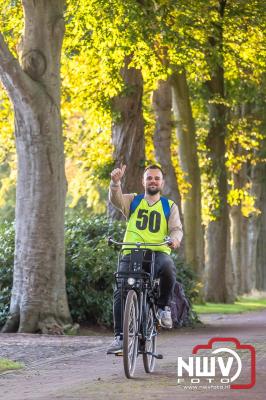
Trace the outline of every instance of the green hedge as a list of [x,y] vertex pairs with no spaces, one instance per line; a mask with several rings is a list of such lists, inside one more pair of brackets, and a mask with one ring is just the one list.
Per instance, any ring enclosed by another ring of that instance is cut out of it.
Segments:
[[[114,281],[113,277],[117,264],[117,251],[112,247],[108,247],[106,237],[111,236],[118,240],[122,240],[126,224],[122,222],[114,222],[110,223],[106,217],[97,217],[73,216],[67,218],[65,227],[66,249],[66,266],[67,290],[70,309],[74,321],[80,323],[85,322],[101,324],[108,326],[112,326],[112,298]],[[0,325],[4,323],[8,313],[12,283],[13,254],[14,250],[14,228],[12,224],[8,223],[3,223],[0,227]],[[192,303],[197,295],[195,279],[192,271],[175,255],[175,262],[177,266],[177,274],[178,278],[183,284],[187,295]]]
[[112,317],[113,274],[116,270],[117,258],[117,253],[114,248],[107,245],[107,237],[112,236],[118,240],[123,237],[125,227],[123,222],[110,223],[105,217],[93,217],[87,220],[83,217],[70,220],[66,224],[66,265],[67,287],[68,298],[71,311],[74,321],[96,323],[110,326]]
[[14,224],[9,222],[3,222],[0,226],[0,326],[3,324],[8,314],[9,307],[11,295],[12,281],[12,277],[14,257],[14,235],[15,237],[14,228]]

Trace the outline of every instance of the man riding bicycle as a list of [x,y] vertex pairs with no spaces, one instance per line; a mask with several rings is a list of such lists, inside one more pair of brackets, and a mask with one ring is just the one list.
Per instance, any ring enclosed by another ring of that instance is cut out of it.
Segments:
[[[174,202],[160,196],[164,185],[164,177],[162,169],[157,165],[150,165],[145,169],[142,182],[144,189],[144,195],[127,194],[123,194],[121,190],[121,179],[125,173],[126,165],[119,168],[114,169],[111,174],[111,181],[109,191],[109,198],[113,205],[121,211],[128,220],[124,242],[135,242],[158,243],[163,242],[166,236],[170,236],[171,242],[170,246],[165,245],[158,247],[148,246],[144,248],[155,251],[155,278],[160,278],[160,296],[157,303],[158,309],[158,318],[162,327],[170,329],[172,325],[170,306],[173,288],[176,280],[176,269],[172,259],[170,256],[171,250],[179,247],[183,234],[178,207]],[[116,288],[114,292],[114,301],[113,305],[114,319],[114,328],[115,338],[107,352],[109,354],[120,352],[123,345],[123,335],[121,323],[121,300],[119,288]],[[119,266],[119,271],[127,271],[130,260],[130,255],[124,255]]]

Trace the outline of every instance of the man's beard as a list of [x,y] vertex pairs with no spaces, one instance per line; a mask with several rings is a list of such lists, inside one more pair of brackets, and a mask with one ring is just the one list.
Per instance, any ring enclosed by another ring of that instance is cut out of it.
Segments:
[[157,195],[155,194],[160,193],[160,189],[158,188],[153,188],[153,189],[149,187],[147,189],[147,193],[150,195]]

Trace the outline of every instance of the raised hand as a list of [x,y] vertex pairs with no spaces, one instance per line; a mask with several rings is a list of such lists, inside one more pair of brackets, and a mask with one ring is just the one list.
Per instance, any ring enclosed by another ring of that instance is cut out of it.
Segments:
[[113,183],[119,183],[124,174],[126,169],[126,165],[121,164],[120,168],[115,168],[111,173],[111,179]]
[[171,243],[169,245],[170,248],[174,250],[180,247],[180,242],[176,239],[171,239]]

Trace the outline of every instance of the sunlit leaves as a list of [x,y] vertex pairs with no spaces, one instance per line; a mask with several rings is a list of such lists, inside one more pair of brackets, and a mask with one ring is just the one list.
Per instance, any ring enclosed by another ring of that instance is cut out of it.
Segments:
[[260,210],[256,207],[256,198],[252,195],[251,190],[251,185],[252,184],[248,183],[242,188],[233,188],[229,191],[228,196],[228,202],[231,207],[235,206],[239,206],[241,207],[241,211],[244,217],[248,217],[251,215],[256,215],[256,216],[260,214]]
[[15,184],[16,180],[16,161],[15,146],[14,135],[13,110],[9,100],[3,89],[0,84],[0,162],[1,166],[0,181],[0,207],[3,207],[8,200],[8,196],[10,195],[10,188]]
[[20,40],[23,27],[23,14],[21,1],[0,0],[0,32],[4,35],[5,39],[9,46],[9,48],[16,56],[18,52],[17,47],[19,44],[19,40]]
[[[0,208],[8,201],[8,197],[10,194],[10,189],[14,184],[16,180],[16,160],[15,151],[14,128],[14,124],[13,109],[11,104],[3,87],[0,82],[0,162],[2,166],[0,177]],[[17,57],[17,48],[23,25],[21,1],[0,0],[0,31],[4,36],[12,53]]]
[[251,80],[258,84],[261,74],[265,71],[266,53],[265,45],[266,23],[266,11],[265,2],[256,0],[248,1],[239,0],[236,2],[232,2],[227,8],[227,12],[225,16],[226,29],[224,29],[225,56],[224,61],[226,78],[231,79],[241,78],[245,80]]
[[14,129],[13,114],[13,110],[9,100],[2,86],[0,86],[0,163],[9,162],[12,158],[12,154],[15,151],[14,146],[14,138],[13,133]]
[[229,171],[236,173],[241,169],[241,167],[249,161],[253,164],[260,161],[258,151],[261,147],[264,137],[260,132],[261,121],[254,119],[242,118],[237,119],[233,119],[229,125],[228,123],[227,152],[227,160],[226,164]]

